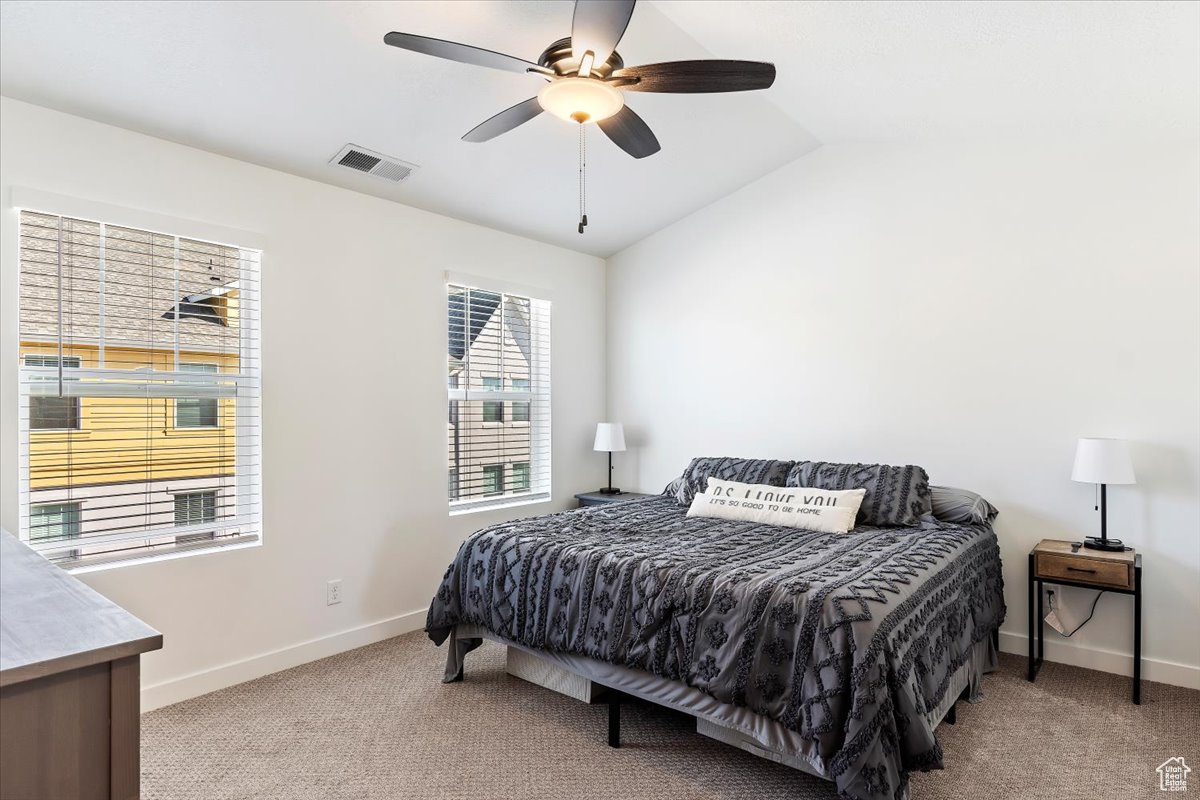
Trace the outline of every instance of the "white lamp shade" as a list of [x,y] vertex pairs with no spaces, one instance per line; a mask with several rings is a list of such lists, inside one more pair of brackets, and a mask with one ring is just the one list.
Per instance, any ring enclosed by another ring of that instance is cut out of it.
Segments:
[[1072,474],[1072,481],[1099,484],[1132,484],[1136,483],[1133,469],[1126,442],[1118,439],[1094,438],[1080,438],[1078,442]]
[[615,452],[621,452],[626,450],[622,423],[598,423],[594,445],[594,451]]

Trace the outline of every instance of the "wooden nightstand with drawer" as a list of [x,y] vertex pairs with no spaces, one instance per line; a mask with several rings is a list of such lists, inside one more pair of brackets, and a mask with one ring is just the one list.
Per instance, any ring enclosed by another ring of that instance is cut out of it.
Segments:
[[1132,550],[1114,552],[1074,547],[1071,541],[1043,540],[1029,553],[1029,659],[1028,680],[1034,681],[1044,658],[1044,629],[1043,584],[1050,584],[1100,590],[1134,596],[1133,703],[1141,704],[1141,611],[1142,601],[1141,582],[1142,564],[1141,555]]

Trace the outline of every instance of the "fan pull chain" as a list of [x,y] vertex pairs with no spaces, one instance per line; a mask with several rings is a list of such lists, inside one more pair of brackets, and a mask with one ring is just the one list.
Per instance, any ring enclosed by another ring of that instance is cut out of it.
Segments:
[[578,233],[583,234],[588,222],[586,211],[586,125],[579,123],[579,129],[580,133],[579,138],[579,205],[580,221],[578,225]]

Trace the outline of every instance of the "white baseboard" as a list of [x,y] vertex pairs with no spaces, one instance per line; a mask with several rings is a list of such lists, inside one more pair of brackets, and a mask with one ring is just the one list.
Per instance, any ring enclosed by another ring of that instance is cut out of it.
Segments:
[[[419,609],[407,613],[180,677],[141,688],[142,711],[148,711],[389,638],[421,629],[428,609]],[[1133,672],[1130,654],[1105,650],[1086,648],[1052,640],[1046,640],[1046,660],[1128,676]],[[1200,690],[1200,668],[1157,659],[1144,658],[1143,675],[1144,679]],[[1027,635],[1002,631],[1000,635],[1000,650],[1023,656],[1028,654]]]
[[427,609],[420,609],[386,619],[208,669],[141,688],[141,709],[145,712],[303,664],[419,629],[424,625]]
[[[1127,676],[1132,676],[1132,654],[1099,649],[1082,647],[1048,638],[1045,642],[1045,660],[1075,666]],[[1200,667],[1143,657],[1142,679],[1194,689],[1200,689]],[[1028,638],[1026,634],[1000,631],[1000,651],[1028,657]]]

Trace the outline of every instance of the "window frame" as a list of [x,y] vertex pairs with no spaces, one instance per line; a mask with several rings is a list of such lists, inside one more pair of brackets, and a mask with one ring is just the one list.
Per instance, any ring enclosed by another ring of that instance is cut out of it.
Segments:
[[[485,425],[502,425],[506,422],[505,407],[505,402],[502,400],[481,400],[481,423]],[[489,419],[489,409],[493,412],[493,418]]]
[[[74,519],[69,522],[75,527],[75,532],[65,534],[65,537],[45,536],[34,536],[30,534],[31,541],[50,540],[58,538],[75,539],[81,538],[82,524],[83,503],[79,500],[60,500],[41,503],[30,503],[30,510],[29,521],[31,530],[33,526],[34,512],[50,507],[62,507],[73,506]],[[80,550],[75,549],[66,551],[74,557],[79,554]]]
[[[513,486],[512,493],[521,493],[530,491],[531,483],[531,464],[528,460],[524,462],[512,462],[511,464],[513,475]],[[524,471],[524,478],[523,485],[518,485],[518,473]],[[523,470],[518,470],[519,467],[523,467]]]
[[[216,490],[192,490],[172,493],[174,505],[175,527],[195,525],[215,524],[217,520],[217,509],[219,494]],[[200,518],[196,520],[191,519],[192,512],[191,503],[194,498],[200,500]],[[179,504],[182,499],[188,504],[185,513],[187,518],[181,522],[179,518],[180,510]],[[211,507],[206,509],[204,500],[211,498]]]
[[36,536],[31,535],[31,539],[70,538],[78,538],[81,534],[82,512],[82,501],[76,500],[61,500],[38,503],[30,503],[31,529],[33,513],[52,507],[64,508],[73,507],[72,513],[75,518],[68,523],[75,527],[75,532],[63,535],[53,536],[44,535]]
[[[174,400],[172,404],[173,419],[172,424],[174,431],[217,431],[222,429],[221,419],[222,411],[219,398],[191,398],[181,397]],[[201,402],[210,401],[215,405],[215,425],[179,425],[179,404],[180,400]],[[221,371],[219,363],[180,360],[178,372],[191,372],[195,374],[210,374],[219,375]],[[195,369],[195,367],[213,367],[210,369]]]
[[[46,397],[30,396],[30,432],[49,433],[65,433],[83,431],[82,398],[78,396],[56,397]],[[57,427],[34,427],[32,423],[33,417],[33,403],[37,400],[54,400],[56,399],[73,399],[75,426]],[[34,368],[58,368],[60,358],[63,363],[62,369],[82,369],[82,358],[78,356],[60,356],[56,354],[50,355],[39,353],[27,353],[21,356],[22,366]],[[43,363],[38,364],[31,364],[29,359],[40,359]],[[76,361],[74,365],[68,366],[65,362],[69,360]],[[64,380],[73,380],[65,377]]]
[[[235,446],[235,470],[228,485],[236,500],[235,522],[221,527],[232,531],[211,543],[171,546],[160,543],[144,549],[135,547],[116,552],[82,555],[78,561],[66,558],[66,550],[33,548],[65,570],[77,574],[261,546],[264,542],[262,467],[261,361],[262,357],[261,288],[269,241],[260,233],[58,194],[16,185],[9,190],[10,208],[20,217],[24,212],[92,223],[113,228],[127,228],[146,233],[227,247],[238,250],[239,312],[240,325],[246,332],[240,342],[240,372],[228,375],[239,427],[243,418],[253,436]],[[18,464],[19,516],[18,538],[30,545],[27,528],[30,506],[43,504],[30,500],[30,467],[24,456]],[[141,537],[126,536],[127,541],[171,538],[171,526],[148,528]],[[18,255],[16,302],[18,326],[24,312],[21,291],[22,262]],[[86,518],[81,539],[86,545],[116,542],[116,537],[89,538]],[[81,380],[91,379],[105,370],[103,364],[99,368],[83,367]],[[19,438],[35,433],[22,420],[16,431]],[[38,392],[27,392],[23,375],[17,388],[23,400]],[[18,252],[22,251],[23,221],[14,240]],[[79,418],[81,426],[86,422],[81,406]],[[79,392],[80,401],[94,395]],[[142,379],[154,381],[154,372]]]
[[488,464],[481,467],[485,484],[491,476],[495,481],[494,486],[494,490],[481,492],[481,497],[494,497],[506,494],[505,489],[505,466],[502,462],[498,464]]
[[[176,544],[185,545],[216,539],[217,510],[221,494],[216,490],[194,490],[173,493],[175,527],[181,527],[202,526],[208,524],[213,524],[213,531],[195,531],[175,536]],[[194,520],[190,519],[191,511],[190,503],[193,498],[200,498],[200,520]],[[181,523],[179,517],[179,501],[184,498],[188,504],[186,513],[189,517]],[[204,499],[211,497],[211,518],[206,518]]]
[[[500,494],[476,494],[462,499],[461,486],[468,472],[460,474],[460,499],[448,498],[448,514],[452,516],[502,508],[549,502],[552,498],[552,345],[553,296],[546,289],[522,286],[505,282],[447,272],[442,301],[451,327],[450,335],[456,343],[458,335],[467,336],[464,320],[470,312],[470,299],[458,299],[459,304],[468,304],[459,312],[464,316],[456,321],[455,297],[474,291],[511,297],[528,304],[528,327],[537,337],[535,346],[529,351],[528,377],[523,367],[517,371],[519,379],[529,381],[529,389],[505,388],[514,381],[503,369],[503,349],[500,358],[500,386],[469,388],[475,377],[447,381],[448,406],[467,401],[497,402],[508,405],[526,404],[529,421],[512,419],[511,409],[503,411],[503,422],[481,422],[482,427],[496,429],[511,427],[528,431],[529,487],[509,491],[503,477],[511,460],[501,460]],[[462,357],[452,348],[449,361],[451,373],[460,372],[465,376],[473,369],[479,380],[497,377],[490,366],[469,367],[470,342]],[[469,432],[460,469],[468,471],[495,464],[481,464],[482,457],[471,462]],[[456,451],[448,453],[448,470],[453,471]]]

